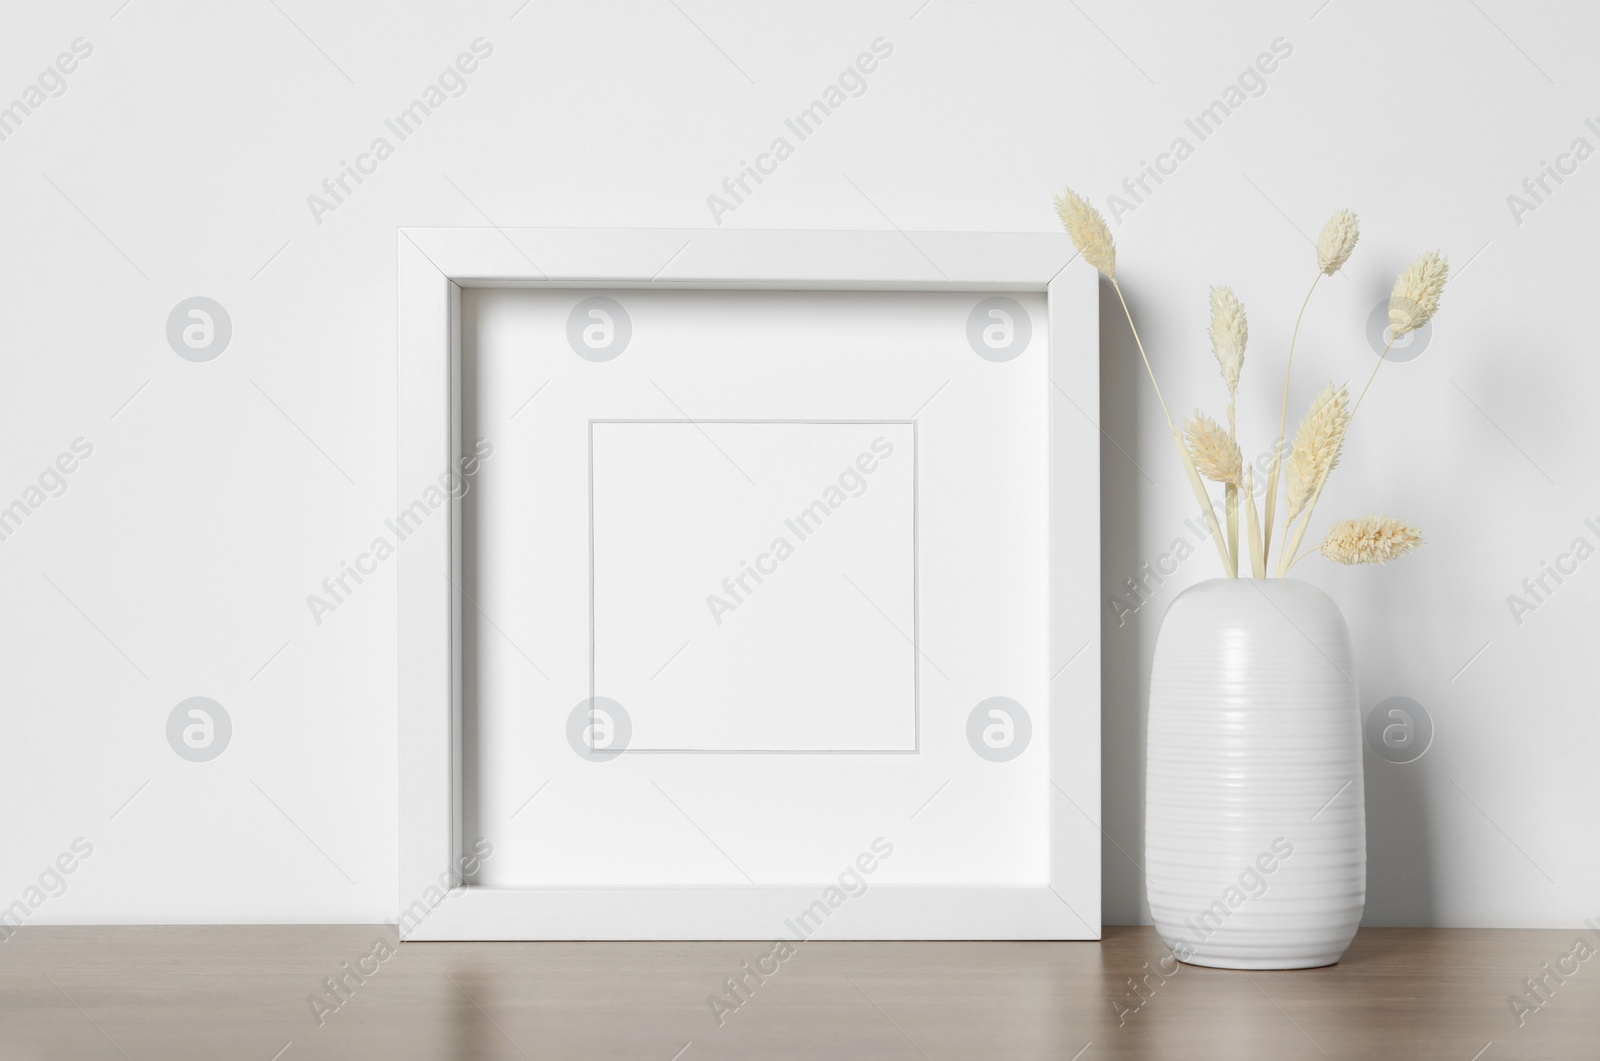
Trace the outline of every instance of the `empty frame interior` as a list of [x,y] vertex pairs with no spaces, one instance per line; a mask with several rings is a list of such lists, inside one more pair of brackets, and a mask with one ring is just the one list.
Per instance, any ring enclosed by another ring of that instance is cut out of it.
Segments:
[[[873,880],[899,884],[1043,884],[1049,876],[1048,547],[1049,360],[1043,293],[1006,295],[1030,319],[1028,347],[1001,362],[979,354],[966,325],[986,293],[466,289],[461,298],[463,440],[485,450],[462,504],[463,829],[495,844],[474,882],[484,887],[567,888],[827,883],[879,838],[894,847]],[[1028,713],[1035,753],[996,763],[973,750],[967,721],[976,704],[1003,695]],[[618,754],[595,756],[573,743],[572,714],[594,696],[606,707],[582,731]],[[584,342],[588,324],[602,345],[627,331],[624,349],[601,360]]]

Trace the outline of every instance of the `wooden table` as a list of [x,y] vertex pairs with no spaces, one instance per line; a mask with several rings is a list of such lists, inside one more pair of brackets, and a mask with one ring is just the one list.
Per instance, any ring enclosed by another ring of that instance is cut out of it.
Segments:
[[[1147,976],[1165,952],[1150,928],[1109,928],[1103,943],[802,943],[759,982],[744,970],[772,951],[771,943],[413,943],[389,952],[390,930],[376,926],[27,928],[0,946],[0,1058],[271,1061],[307,1059],[606,1058],[652,1061],[748,1058],[1102,1061],[1109,1058],[1256,1059],[1438,1059],[1450,1061],[1600,1058],[1600,961],[1586,961],[1518,1019],[1507,997],[1524,998],[1524,980],[1558,967],[1582,937],[1600,953],[1600,935],[1586,931],[1365,929],[1340,965],[1320,970],[1245,974],[1186,967],[1131,987],[1129,976]],[[747,975],[743,999],[730,993],[726,980]],[[338,976],[344,985],[330,996],[327,981]]]

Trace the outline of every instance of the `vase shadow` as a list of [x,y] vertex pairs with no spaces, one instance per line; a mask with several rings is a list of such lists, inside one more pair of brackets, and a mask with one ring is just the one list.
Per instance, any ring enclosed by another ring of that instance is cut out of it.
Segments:
[[[1422,761],[1395,764],[1379,758],[1368,748],[1365,753],[1365,796],[1367,811],[1367,900],[1362,925],[1378,927],[1414,926],[1436,924],[1437,895],[1435,886],[1427,772]],[[1363,711],[1371,711],[1371,705],[1363,704]]]
[[[1347,616],[1363,616],[1359,629],[1351,628],[1357,644],[1358,675],[1360,679],[1367,817],[1367,902],[1362,924],[1377,927],[1402,927],[1437,924],[1439,905],[1433,813],[1435,800],[1433,784],[1440,781],[1436,747],[1412,762],[1391,762],[1374,750],[1374,734],[1366,729],[1371,713],[1393,694],[1415,691],[1405,668],[1387,646],[1416,644],[1419,632],[1405,624],[1401,602],[1407,595],[1425,591],[1405,584],[1415,569],[1398,568],[1399,578],[1359,579],[1346,576],[1339,579],[1339,600],[1347,603]],[[1444,798],[1460,800],[1460,795],[1449,791]],[[1423,703],[1424,710],[1439,704]]]

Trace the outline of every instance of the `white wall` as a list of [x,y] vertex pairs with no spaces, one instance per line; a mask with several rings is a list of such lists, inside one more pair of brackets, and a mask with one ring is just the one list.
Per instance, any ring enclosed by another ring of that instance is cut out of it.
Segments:
[[[1600,560],[1586,562],[1518,625],[1505,598],[1579,536],[1600,545],[1591,409],[1600,374],[1592,347],[1597,161],[1587,163],[1518,221],[1505,198],[1580,137],[1600,149],[1594,14],[1576,5],[1306,3],[1197,5],[922,3],[749,5],[719,2],[356,4],[103,0],[13,11],[0,41],[0,101],[8,100],[81,36],[94,50],[0,147],[4,215],[0,312],[0,505],[9,504],[81,436],[94,450],[0,547],[5,738],[0,904],[12,901],[78,836],[94,850],[35,917],[51,921],[372,921],[391,913],[396,859],[394,571],[382,569],[318,626],[305,599],[380,532],[394,501],[395,227],[438,225],[713,226],[706,199],[879,36],[894,54],[722,224],[758,227],[1050,230],[1050,194],[1068,181],[1100,203],[1182,134],[1196,149],[1118,228],[1123,279],[1170,394],[1181,409],[1219,395],[1204,337],[1206,285],[1231,282],[1253,316],[1240,426],[1264,448],[1274,425],[1286,335],[1314,265],[1308,240],[1335,207],[1359,210],[1366,232],[1345,277],[1324,282],[1307,315],[1291,408],[1327,379],[1361,379],[1373,363],[1363,322],[1411,255],[1442,247],[1457,270],[1424,356],[1384,368],[1321,506],[1325,518],[1385,510],[1422,524],[1427,550],[1390,569],[1297,568],[1342,603],[1357,641],[1365,709],[1394,694],[1422,702],[1438,730],[1428,755],[1403,767],[1368,756],[1371,924],[1563,926],[1598,914],[1600,778],[1592,637],[1600,604]],[[1154,401],[1118,325],[1107,319],[1103,408],[1104,450],[1107,591],[1183,537],[1190,504]],[[1181,586],[1217,573],[1202,549],[1122,628],[1106,605],[1106,919],[1146,917],[1138,869],[1144,679],[1161,610]],[[191,695],[221,702],[235,725],[230,748],[211,764],[184,762],[166,743],[168,712]],[[169,311],[194,294],[225,306],[234,333],[222,357],[200,364],[176,357],[164,334]],[[384,126],[480,36],[494,51],[413,136],[401,143]],[[1279,37],[1293,52],[1204,143],[1184,126]],[[336,210],[314,219],[306,197],[382,134],[396,149]]]

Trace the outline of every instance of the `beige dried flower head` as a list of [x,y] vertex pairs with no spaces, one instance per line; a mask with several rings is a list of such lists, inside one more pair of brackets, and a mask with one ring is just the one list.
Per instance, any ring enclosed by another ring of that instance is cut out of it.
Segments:
[[1210,338],[1213,352],[1219,364],[1231,398],[1237,391],[1248,338],[1248,326],[1244,307],[1229,287],[1217,286],[1211,289],[1211,309]]
[[1339,522],[1333,526],[1320,547],[1321,554],[1328,559],[1346,565],[1373,563],[1381,564],[1412,552],[1423,544],[1421,534],[1416,528],[1390,517],[1374,515]]
[[1396,339],[1427,324],[1437,311],[1442,291],[1448,276],[1448,260],[1438,252],[1427,252],[1416,259],[1398,278],[1392,290],[1389,305],[1390,328],[1392,336]]
[[1106,276],[1114,279],[1116,268],[1115,245],[1105,220],[1096,208],[1069,188],[1054,198],[1057,212],[1074,245],[1087,262]]
[[1287,470],[1288,500],[1288,518],[1291,522],[1305,507],[1337,465],[1351,414],[1346,388],[1335,389],[1330,382],[1314,401],[1296,434]]
[[1190,452],[1197,470],[1206,478],[1216,482],[1242,485],[1242,454],[1237,442],[1215,420],[1198,411],[1185,427]]
[[1347,262],[1359,239],[1359,226],[1357,216],[1350,210],[1340,210],[1333,214],[1322,230],[1317,245],[1319,268],[1324,275],[1333,275]]

